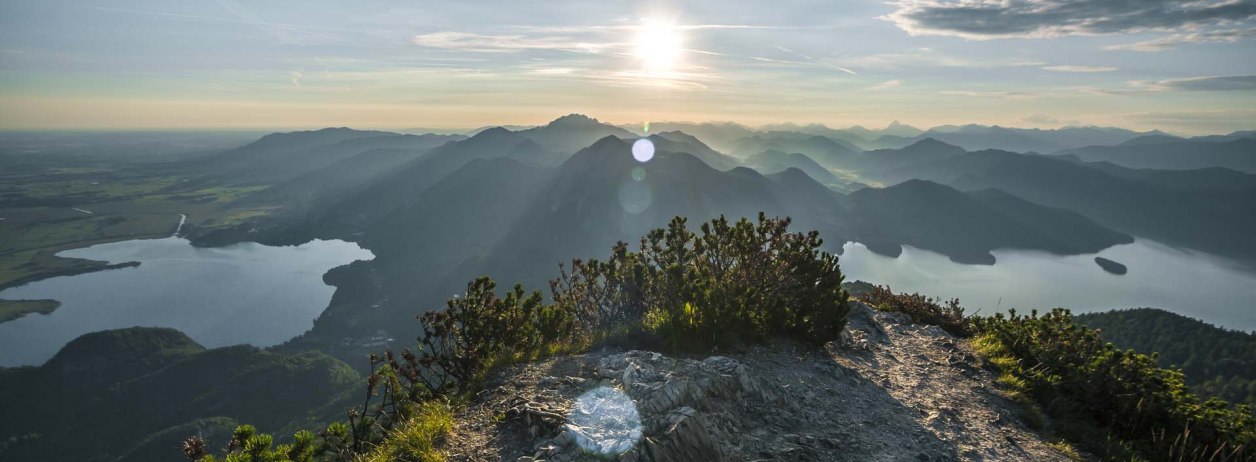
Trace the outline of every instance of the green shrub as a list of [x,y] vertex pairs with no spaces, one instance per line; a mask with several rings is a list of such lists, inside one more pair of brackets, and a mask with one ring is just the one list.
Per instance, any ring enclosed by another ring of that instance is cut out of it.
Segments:
[[928,297],[917,293],[907,294],[896,294],[887,286],[877,286],[866,288],[859,297],[873,307],[883,311],[904,313],[910,315],[914,322],[939,326],[949,333],[958,337],[967,337],[971,335],[971,325],[957,299],[946,300],[939,305],[940,300]]
[[999,382],[1009,387],[1014,397],[1032,399],[1056,421],[1053,430],[1088,450],[1110,460],[1199,461],[1231,461],[1250,460],[1250,446],[1256,439],[1256,428],[1250,410],[1241,405],[1236,407],[1217,399],[1203,401],[1187,390],[1180,371],[1159,368],[1150,356],[1117,349],[1102,339],[1097,332],[1076,324],[1067,310],[1057,309],[1043,316],[998,315],[973,320],[977,336],[974,346],[1002,371]]
[[1132,348],[1137,351],[1147,353],[1155,352],[1157,363],[1165,367],[1179,367],[1185,373],[1188,386],[1200,396],[1213,396],[1232,402],[1256,406],[1256,337],[1253,333],[1221,328],[1177,314],[1157,309],[1140,308],[1096,313],[1088,313],[1075,316],[1077,322],[1101,331],[1101,336],[1121,348]]
[[445,310],[424,313],[420,318],[423,332],[419,339],[419,367],[410,369],[416,378],[432,392],[441,394],[452,389],[460,389],[475,383],[496,361],[530,359],[548,352],[553,346],[573,335],[573,314],[561,306],[544,304],[540,291],[527,294],[522,285],[517,285],[503,297],[496,296],[494,282],[487,278],[480,278],[469,283],[464,296],[449,300]]
[[[784,336],[813,347],[840,336],[849,308],[837,257],[821,251],[818,233],[788,233],[789,219],[770,219],[760,214],[757,225],[744,219],[732,224],[722,217],[700,226],[701,235],[688,231],[685,218],[675,217],[666,229],[655,229],[642,239],[640,251],[630,252],[626,243],[616,243],[608,260],[573,261],[570,273],[560,266],[560,277],[550,283],[552,303],[518,285],[498,296],[495,283],[486,277],[471,281],[464,294],[449,300],[444,309],[419,316],[422,330],[416,350],[370,356],[371,370],[361,406],[350,410],[347,423],[333,423],[316,438],[308,432],[300,433],[295,444],[271,448],[273,438],[242,425],[225,460],[236,462],[289,462],[371,460],[441,460],[435,444],[451,427],[452,413],[446,399],[466,396],[496,364],[537,358],[627,334],[658,337],[675,349],[708,350]],[[214,461],[204,450],[204,442],[190,437],[184,450],[193,461]]]
[[[440,441],[448,435],[453,425],[453,409],[447,400],[429,400],[415,406],[415,413],[378,438],[377,442],[369,448],[354,450],[349,447],[350,436],[348,427],[341,423],[333,424],[318,436],[308,431],[296,432],[292,443],[273,446],[274,438],[268,434],[258,433],[252,425],[240,425],[234,432],[222,462],[343,462],[354,461],[371,462],[378,461],[437,462],[446,460],[436,448]],[[197,437],[190,437],[184,443],[184,454],[197,462],[217,462],[221,460],[208,453],[206,441]]]
[[[315,438],[311,432],[303,431],[294,434],[294,443],[272,446],[274,439],[270,434],[258,433],[252,425],[241,425],[235,429],[223,462],[311,462],[315,460]],[[205,441],[193,436],[184,442],[184,452],[189,458],[203,462],[215,462],[219,460],[206,452]]]
[[837,256],[818,250],[822,243],[818,233],[788,233],[789,219],[767,218],[760,213],[757,225],[745,219],[730,224],[723,216],[701,226],[699,234],[688,231],[684,217],[674,218],[666,229],[653,230],[642,239],[639,252],[629,252],[625,243],[616,244],[608,261],[573,261],[571,272],[562,271],[559,279],[550,283],[554,299],[560,308],[573,313],[582,331],[595,335],[624,331],[642,331],[659,336],[671,349],[701,351],[763,341],[770,337],[787,337],[813,347],[836,338],[844,327],[849,307]]

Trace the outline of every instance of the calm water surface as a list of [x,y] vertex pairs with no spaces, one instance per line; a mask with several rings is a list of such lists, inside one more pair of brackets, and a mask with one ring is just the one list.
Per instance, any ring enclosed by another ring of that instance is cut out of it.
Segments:
[[118,263],[139,260],[141,266],[47,279],[0,292],[2,299],[56,299],[63,304],[50,315],[32,314],[0,325],[0,366],[37,365],[52,357],[67,342],[87,332],[135,326],[175,327],[208,348],[245,343],[263,346],[278,344],[311,329],[314,320],[326,307],[335,288],[324,283],[321,275],[334,267],[374,256],[353,242],[316,240],[299,246],[273,247],[248,242],[219,248],[195,248],[182,238],[123,241],[64,251],[57,255]]
[[1229,328],[1250,331],[1256,330],[1256,274],[1228,260],[1206,254],[1173,248],[1153,241],[1139,239],[1135,243],[1108,248],[1097,254],[1126,265],[1129,273],[1119,276],[1104,272],[1093,260],[1095,254],[1063,257],[1041,252],[1014,250],[993,251],[997,261],[993,266],[961,265],[937,253],[909,247],[897,258],[876,255],[859,243],[847,243],[839,262],[848,280],[860,279],[890,286],[897,291],[917,292],[947,299],[957,297],[970,312],[980,309],[984,315],[1013,308],[1024,314],[1033,307],[1042,311],[1057,307],[1069,308],[1075,313],[1134,307],[1156,307]]
[[[87,332],[134,326],[160,326],[177,328],[208,348],[243,343],[265,346],[277,344],[308,330],[335,290],[321,280],[328,268],[374,257],[370,252],[345,241],[314,241],[300,246],[272,247],[247,242],[220,248],[194,248],[181,238],[117,242],[63,252],[58,255],[115,262],[142,261],[139,267],[53,278],[0,292],[0,299],[55,299],[63,303],[52,315],[31,315],[0,325],[0,366],[41,364],[69,341]],[[1063,307],[1082,312],[1134,307],[1158,307],[1233,329],[1256,331],[1256,273],[1218,257],[1169,247],[1152,241],[1141,240],[1110,248],[1097,254],[1127,265],[1129,273],[1121,276],[1106,273],[1093,262],[1094,254],[1062,257],[1041,252],[1010,250],[994,251],[998,263],[992,266],[956,264],[938,253],[907,247],[898,259],[876,255],[858,243],[846,243],[840,264],[849,281],[859,279],[892,286],[896,291],[919,292],[943,298],[958,297],[970,312],[990,313],[1015,308],[1023,312]]]

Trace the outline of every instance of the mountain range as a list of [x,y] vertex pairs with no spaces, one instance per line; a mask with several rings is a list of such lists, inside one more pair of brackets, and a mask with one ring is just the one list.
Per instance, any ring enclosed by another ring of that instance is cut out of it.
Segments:
[[[561,262],[603,255],[617,241],[629,242],[681,215],[693,226],[714,217],[790,216],[793,231],[819,230],[828,251],[840,253],[847,242],[859,242],[878,254],[895,257],[907,246],[940,253],[961,264],[997,265],[996,249],[1024,249],[1063,255],[1089,254],[1144,238],[1256,265],[1256,176],[1246,167],[1255,156],[1250,132],[1186,139],[1160,133],[1096,128],[1033,130],[972,126],[915,128],[896,123],[882,129],[832,129],[819,125],[779,125],[755,129],[732,123],[662,123],[622,128],[574,113],[537,127],[488,127],[465,134],[405,134],[337,128],[266,135],[250,143],[185,160],[204,175],[197,181],[227,183],[255,190],[235,203],[272,211],[229,228],[190,228],[185,232],[196,245],[211,246],[246,240],[272,244],[297,244],[316,238],[353,240],[377,257],[329,270],[323,280],[338,289],[309,332],[273,349],[233,347],[208,350],[172,330],[136,328],[90,334],[73,341],[44,366],[0,370],[0,409],[39,417],[37,425],[11,418],[0,430],[0,454],[26,460],[48,451],[79,456],[117,440],[98,460],[155,460],[193,432],[221,438],[240,421],[284,431],[331,418],[346,407],[344,391],[360,381],[359,367],[366,347],[352,340],[368,335],[403,337],[416,330],[414,315],[437,308],[476,276],[543,289]],[[653,149],[649,160],[634,156],[634,143],[648,143]],[[89,435],[80,440],[55,435]],[[1216,383],[1207,386],[1239,393]]]
[[[995,264],[992,249],[1021,248],[1064,254],[1094,253],[1106,247],[1132,241],[1131,232],[1054,203],[1028,200],[1005,186],[957,187],[945,176],[919,175],[920,181],[884,181],[915,166],[970,155],[964,149],[927,138],[902,149],[865,151],[835,139],[794,132],[764,132],[735,140],[744,146],[731,156],[720,152],[689,133],[663,130],[646,138],[656,147],[652,160],[640,163],[631,153],[635,136],[590,118],[572,114],[541,127],[518,131],[494,128],[426,150],[349,152],[338,162],[274,186],[250,199],[289,203],[296,197],[313,198],[300,207],[287,207],[264,222],[246,225],[261,231],[248,237],[271,243],[295,243],[314,238],[337,238],[358,241],[378,256],[366,267],[337,276],[362,291],[339,291],[310,338],[406,322],[414,306],[436,304],[470,278],[481,274],[542,288],[558,263],[574,257],[602,254],[612,242],[632,240],[678,215],[697,222],[723,215],[732,217],[791,216],[798,229],[819,229],[833,252],[839,252],[846,241],[860,241],[876,252],[897,257],[903,244],[939,252],[960,263]],[[834,172],[856,172],[890,186],[858,190]],[[229,242],[242,234],[193,235],[200,243]],[[1042,157],[1046,161],[1086,170],[1074,163]],[[379,309],[362,312],[360,304],[379,305]],[[387,168],[375,166],[376,157],[386,160]],[[587,142],[581,150],[563,150]]]

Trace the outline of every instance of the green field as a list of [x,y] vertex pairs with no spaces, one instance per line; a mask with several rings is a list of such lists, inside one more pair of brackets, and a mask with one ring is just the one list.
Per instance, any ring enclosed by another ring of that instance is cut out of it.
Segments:
[[183,213],[187,215],[187,225],[208,228],[228,227],[270,213],[270,208],[236,205],[237,200],[265,187],[206,184],[191,177],[172,175],[167,172],[148,174],[141,168],[125,173],[104,169],[55,167],[34,174],[0,176],[0,289],[54,276],[92,271],[106,266],[105,262],[57,257],[56,253],[69,249],[122,240],[167,237],[173,234]]
[[60,303],[54,300],[0,300],[0,322],[10,321],[31,313],[49,314],[59,307]]

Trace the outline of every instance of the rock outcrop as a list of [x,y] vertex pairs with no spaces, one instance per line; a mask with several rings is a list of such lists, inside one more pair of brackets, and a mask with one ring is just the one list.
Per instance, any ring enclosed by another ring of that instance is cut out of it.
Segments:
[[876,312],[856,303],[843,339],[818,352],[799,351],[789,345],[775,345],[723,356],[680,358],[644,351],[600,351],[517,366],[501,371],[458,420],[449,450],[452,460],[572,461],[577,460],[664,461],[833,460],[939,461],[960,460],[1068,460],[1049,446],[1017,417],[1019,408],[994,390],[992,373],[983,368],[964,343],[935,327],[912,324],[906,315]]

